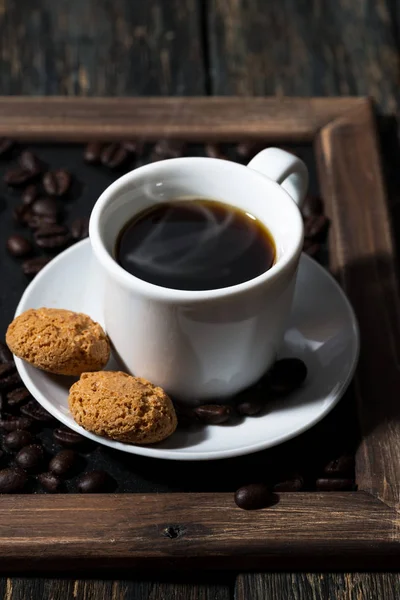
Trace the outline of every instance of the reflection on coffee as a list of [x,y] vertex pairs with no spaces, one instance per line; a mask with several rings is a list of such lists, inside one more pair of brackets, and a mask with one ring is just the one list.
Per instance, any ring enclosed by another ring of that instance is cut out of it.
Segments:
[[272,236],[263,224],[253,216],[237,208],[221,202],[208,199],[199,198],[187,200],[174,200],[156,205],[140,213],[127,223],[118,237],[115,252],[117,262],[127,271],[138,278],[162,287],[183,290],[206,290],[224,288],[242,283],[258,276],[272,267],[276,253]]

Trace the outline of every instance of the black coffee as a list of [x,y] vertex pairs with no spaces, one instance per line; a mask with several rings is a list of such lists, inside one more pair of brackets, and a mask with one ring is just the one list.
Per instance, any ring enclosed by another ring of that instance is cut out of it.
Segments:
[[205,290],[229,287],[253,279],[266,271],[273,265],[275,257],[275,246],[271,235],[262,223],[250,215],[241,210],[221,202],[198,198],[200,199],[172,201],[161,203],[140,213],[127,223],[119,235],[116,246],[116,260],[126,271],[143,280],[162,287],[183,290]]

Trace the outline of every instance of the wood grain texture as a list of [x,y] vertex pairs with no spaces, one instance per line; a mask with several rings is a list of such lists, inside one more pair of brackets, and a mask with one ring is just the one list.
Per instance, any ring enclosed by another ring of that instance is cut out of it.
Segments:
[[97,579],[55,579],[35,577],[19,577],[3,579],[0,585],[0,599],[5,600],[56,600],[230,600],[230,586],[226,583],[208,583],[209,577],[204,573],[202,579],[199,575],[197,579],[184,582],[177,581],[173,578],[169,581],[148,581],[120,579],[101,580]]
[[[111,568],[179,568],[253,568],[277,565],[313,565],[336,566],[389,564],[398,559],[400,540],[397,521],[393,510],[363,492],[345,493],[282,494],[276,505],[261,511],[244,511],[235,506],[232,494],[152,494],[75,496],[71,495],[49,497],[37,495],[0,498],[0,569],[19,569],[22,563],[26,569]],[[166,534],[167,527],[172,527],[176,535],[172,537]]]
[[327,2],[320,0],[287,0],[267,3],[261,0],[209,0],[209,36],[212,94],[300,96],[315,95],[372,95],[385,112],[395,112],[399,103],[399,54],[393,29],[392,0],[367,0]]
[[359,600],[397,600],[400,595],[400,577],[398,573],[386,573],[278,573],[242,574],[238,576],[235,589],[235,600],[297,600]]
[[33,0],[29,2],[18,2],[3,0],[0,5],[0,88],[2,94],[102,96],[163,95],[198,95],[205,93],[200,11],[199,0],[153,0],[144,2],[140,0],[57,0]]
[[354,98],[332,99],[328,98],[286,99],[278,102],[273,98],[114,98],[19,98],[0,97],[0,135],[27,140],[76,141],[144,138],[151,140],[166,136],[188,140],[237,140],[243,137],[279,141],[311,141],[319,130],[337,116],[363,105],[363,100]]
[[363,108],[335,121],[323,129],[317,139],[317,153],[322,191],[328,213],[332,220],[330,243],[332,267],[352,302],[358,318],[361,335],[361,351],[355,386],[358,402],[362,441],[357,454],[356,477],[359,489],[370,492],[388,504],[398,508],[400,497],[400,406],[398,400],[400,385],[400,317],[396,260],[375,132],[371,106],[367,102]]

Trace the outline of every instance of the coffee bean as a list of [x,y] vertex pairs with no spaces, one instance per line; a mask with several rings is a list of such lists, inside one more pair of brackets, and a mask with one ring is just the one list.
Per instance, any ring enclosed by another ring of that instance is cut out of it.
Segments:
[[27,481],[27,475],[19,469],[7,468],[0,471],[0,494],[11,493],[17,493],[22,491]]
[[99,493],[109,491],[113,486],[114,488],[115,483],[112,479],[108,474],[108,473],[102,470],[96,470],[94,471],[86,472],[78,479],[77,486],[78,492],[83,493]]
[[10,361],[5,363],[0,364],[0,390],[7,390],[12,389],[16,387],[22,383],[17,372],[16,367],[13,361]]
[[231,414],[231,407],[224,405],[211,404],[199,406],[194,409],[194,412],[199,419],[204,423],[209,424],[221,424],[227,421]]
[[33,277],[39,273],[43,268],[45,266],[50,262],[51,258],[45,257],[36,257],[31,259],[24,261],[22,265],[22,270],[24,274],[28,276]]
[[60,207],[55,199],[47,197],[43,197],[35,200],[31,208],[31,211],[33,215],[41,217],[55,217],[58,215]]
[[0,430],[4,431],[9,432],[22,429],[24,430],[29,429],[33,426],[32,420],[26,417],[18,417],[10,415],[7,415],[0,419]]
[[23,151],[19,157],[18,161],[21,168],[35,174],[39,174],[43,169],[43,163],[30,151]]
[[58,428],[53,431],[53,437],[56,442],[63,446],[68,447],[78,447],[86,444],[88,439],[74,431],[67,428]]
[[318,215],[304,218],[304,232],[305,238],[318,242],[324,241],[326,237],[330,224],[328,219],[323,215]]
[[349,455],[343,455],[327,463],[324,468],[324,473],[330,476],[345,475],[349,475],[353,474],[355,466],[355,461],[353,456]]
[[57,493],[62,491],[63,485],[61,479],[52,473],[40,473],[37,478],[40,483],[44,489],[50,493]]
[[1,158],[5,158],[10,155],[12,150],[14,146],[14,141],[9,139],[10,138],[0,138],[0,156]]
[[31,419],[40,423],[48,423],[54,420],[53,416],[49,413],[35,400],[32,400],[26,404],[27,405],[22,406],[20,410],[21,414]]
[[33,184],[30,184],[23,192],[21,198],[23,205],[27,207],[31,206],[33,203],[38,197],[39,191],[37,185]]
[[7,393],[6,397],[7,399],[7,403],[10,408],[21,405],[30,399],[31,395],[29,391],[25,388],[17,388]]
[[44,459],[44,452],[43,447],[38,444],[32,444],[22,448],[16,456],[15,461],[18,466],[26,471],[31,472],[35,472],[41,469]]
[[10,169],[4,174],[3,179],[6,184],[12,187],[18,187],[24,185],[36,177],[38,173],[19,167],[15,167]]
[[49,226],[58,225],[58,215],[35,215],[30,211],[25,214],[23,218],[24,222],[31,230],[35,231],[40,228]]
[[12,362],[13,360],[13,356],[11,352],[8,347],[4,343],[0,341],[0,365],[1,363],[5,363]]
[[12,234],[8,239],[6,244],[8,252],[15,257],[23,257],[29,255],[32,251],[32,246],[31,242],[21,235],[17,234]]
[[142,154],[144,149],[144,145],[143,141],[128,141],[122,143],[123,148],[129,153],[132,154],[140,155]]
[[234,497],[236,505],[246,510],[252,510],[264,508],[272,505],[276,503],[276,498],[267,485],[259,483],[257,484],[250,484],[242,487],[237,490]]
[[266,146],[260,142],[252,141],[247,141],[239,143],[236,147],[236,151],[239,156],[244,159],[249,160],[252,158],[260,151]]
[[65,195],[68,191],[70,187],[71,183],[71,174],[67,170],[63,169],[59,169],[47,172],[43,177],[43,186],[47,194],[51,196],[61,196]]
[[106,166],[112,169],[116,169],[122,167],[127,160],[129,155],[127,150],[120,144],[116,143],[113,143],[108,145],[102,150],[101,155],[101,163]]
[[81,240],[87,238],[89,234],[89,218],[85,217],[77,217],[73,222],[71,226],[71,235],[74,240]]
[[153,157],[159,159],[176,158],[181,157],[184,153],[185,149],[185,145],[182,141],[176,140],[163,139],[158,142],[154,145],[152,152]]
[[356,487],[353,480],[348,478],[319,478],[316,482],[316,487],[317,491],[355,491]]
[[213,158],[223,159],[227,160],[227,157],[220,146],[221,145],[210,143],[205,145],[205,152],[208,157]]
[[304,484],[302,477],[298,476],[285,480],[274,485],[273,490],[275,492],[294,492],[299,491],[303,488]]
[[52,459],[49,464],[49,470],[53,473],[59,476],[64,476],[68,474],[74,466],[78,457],[78,456],[74,450],[66,449],[57,453]]
[[53,250],[67,246],[71,239],[71,236],[69,231],[64,225],[48,225],[40,227],[35,231],[34,238],[37,245],[39,247],[46,250]]
[[102,150],[103,150],[104,144],[97,142],[93,142],[86,145],[84,152],[84,162],[91,164],[96,164],[100,163],[100,159]]
[[240,402],[236,407],[237,412],[241,415],[246,416],[253,416],[259,414],[263,408],[264,404],[258,401],[252,401],[248,401]]
[[13,451],[18,451],[34,442],[34,437],[29,431],[23,430],[15,430],[5,435],[3,439],[3,445],[6,450]]
[[271,391],[277,394],[282,395],[290,393],[302,385],[307,376],[307,370],[306,366],[302,360],[295,358],[286,358],[276,362],[268,373],[269,383]]
[[310,195],[306,197],[304,203],[303,212],[306,217],[318,215],[322,215],[324,211],[324,206],[321,197],[317,196],[312,196]]

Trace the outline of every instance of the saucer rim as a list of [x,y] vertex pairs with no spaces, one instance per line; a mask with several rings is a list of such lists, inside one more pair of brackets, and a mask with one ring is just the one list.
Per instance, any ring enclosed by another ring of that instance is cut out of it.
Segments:
[[[320,412],[312,419],[303,425],[280,436],[278,441],[273,438],[266,441],[234,449],[209,451],[186,452],[185,450],[172,452],[171,450],[158,448],[154,446],[145,446],[126,444],[98,436],[89,432],[78,425],[73,419],[69,418],[57,409],[53,405],[33,382],[27,370],[28,364],[19,358],[14,357],[18,372],[24,384],[32,395],[49,413],[66,426],[91,440],[111,448],[132,454],[167,460],[199,461],[208,460],[219,460],[241,456],[264,450],[286,442],[303,433],[314,426],[320,421],[335,407],[346,391],[354,375],[358,361],[360,349],[360,337],[357,319],[352,306],[344,291],[334,277],[327,270],[311,257],[303,253],[299,259],[314,265],[322,275],[328,278],[338,291],[352,322],[352,362],[347,375],[335,390],[335,398]],[[69,255],[90,245],[90,240],[86,238],[62,252],[45,266],[26,288],[18,304],[14,318],[26,310],[28,301],[33,289],[39,286],[49,270],[53,269]]]

